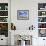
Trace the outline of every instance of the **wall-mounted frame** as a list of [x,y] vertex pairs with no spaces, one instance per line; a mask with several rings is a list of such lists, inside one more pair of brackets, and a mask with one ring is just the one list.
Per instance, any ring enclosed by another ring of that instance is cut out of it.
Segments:
[[17,10],[17,20],[29,20],[29,10]]

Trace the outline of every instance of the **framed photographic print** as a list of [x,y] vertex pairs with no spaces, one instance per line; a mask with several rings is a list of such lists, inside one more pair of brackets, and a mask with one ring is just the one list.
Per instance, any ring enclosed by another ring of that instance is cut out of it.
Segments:
[[17,10],[17,20],[29,20],[29,10]]

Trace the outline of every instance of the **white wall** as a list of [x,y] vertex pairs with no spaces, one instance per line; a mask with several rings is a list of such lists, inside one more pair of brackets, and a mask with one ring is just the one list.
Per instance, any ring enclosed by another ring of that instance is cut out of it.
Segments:
[[[29,26],[31,26],[33,24],[35,26],[35,32],[37,33],[34,36],[38,36],[38,30],[37,30],[37,27],[38,27],[38,18],[37,17],[38,17],[38,3],[46,3],[46,0],[11,0],[11,22],[15,24],[17,29],[16,31],[18,30],[27,30],[29,28]],[[23,10],[29,10],[29,20],[17,20],[17,10],[22,10],[23,9]],[[38,46],[38,43],[43,43],[43,41],[41,40],[42,38],[37,38],[37,37],[35,38],[35,37],[33,38],[33,44],[34,46]],[[19,32],[19,31],[18,32]],[[34,34],[34,33],[33,33]],[[37,40],[36,40],[37,39]],[[39,46],[40,46],[40,45]]]
[[[12,0],[11,3],[11,16],[12,14],[11,21],[12,19],[11,23],[12,21],[16,26],[17,30],[26,30],[30,27],[29,26],[33,25],[32,24],[36,26],[35,24],[37,23],[37,12],[36,14],[37,10],[37,2],[29,0],[18,0],[20,1],[16,0]],[[29,20],[17,20],[17,10],[29,10]]]
[[0,3],[8,3],[8,0],[0,0]]
[[[28,26],[34,25],[36,30],[38,26],[37,24],[38,22],[38,17],[37,19],[38,13],[38,3],[42,2],[41,3],[43,2],[44,4],[46,0],[18,0],[20,1],[16,0],[11,0],[11,22],[15,24],[16,25],[16,29],[19,30],[26,30],[30,27]],[[25,10],[29,10],[29,20],[17,20],[17,10],[23,10],[21,9]]]
[[[37,4],[37,0],[34,0],[34,1],[33,0],[20,0],[18,1],[18,0],[11,0],[11,19],[12,21],[11,22],[13,22],[16,26],[17,30],[16,30],[17,32],[21,32],[19,30],[23,30],[23,33],[25,31],[26,34],[26,31],[25,30],[27,30],[29,28],[29,26],[34,25],[35,26],[35,32],[36,32],[36,35],[35,36],[37,36],[37,23],[38,21],[37,21],[37,9],[38,9],[38,4]],[[29,20],[17,20],[17,10],[22,10],[22,9],[25,10],[26,9],[26,10],[29,10]],[[33,44],[35,44],[36,45],[37,44],[37,40],[35,40],[35,38],[33,39]],[[34,34],[34,33],[33,34]],[[36,42],[35,42],[36,41]]]

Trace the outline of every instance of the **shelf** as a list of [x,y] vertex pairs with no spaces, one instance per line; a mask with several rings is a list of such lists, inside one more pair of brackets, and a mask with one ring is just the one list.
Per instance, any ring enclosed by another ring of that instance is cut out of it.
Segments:
[[1,23],[9,23],[7,22],[0,22]]
[[38,36],[41,37],[46,37],[46,3],[38,3]]
[[40,23],[46,23],[46,22],[37,22]]
[[0,30],[0,35],[5,35],[5,37],[8,37],[8,22],[9,24],[8,19],[8,3],[0,3],[0,28],[1,32]]
[[0,10],[1,11],[9,11],[7,10]]
[[1,17],[9,17],[7,16],[0,16]]
[[46,11],[46,10],[37,10],[40,11]]
[[46,28],[37,28],[40,29],[46,29]]
[[37,16],[40,17],[46,17],[46,15],[42,15],[44,16]]

